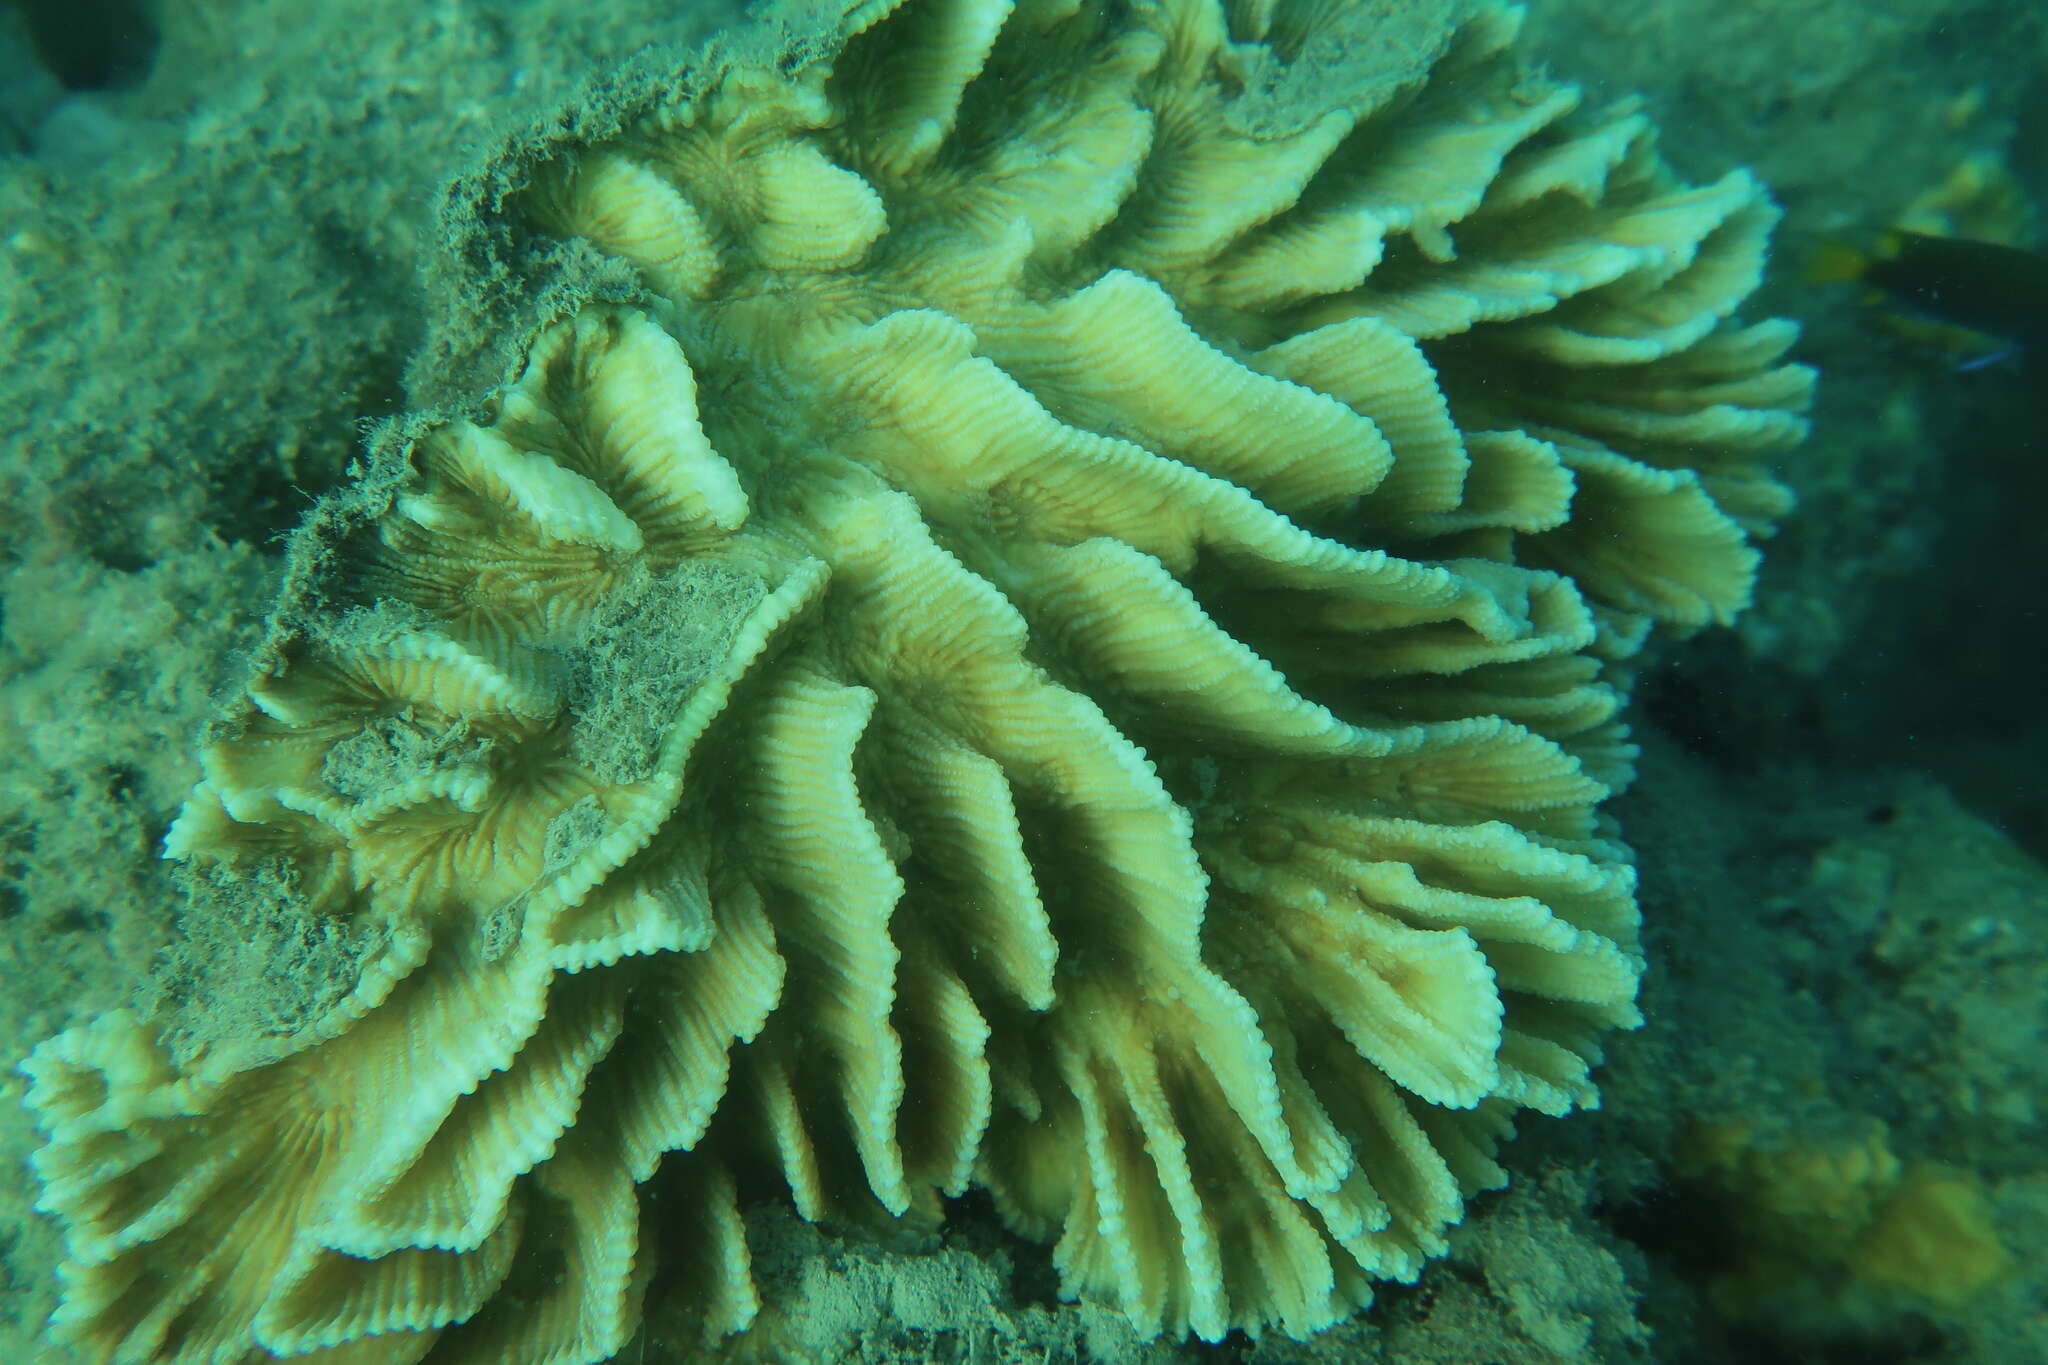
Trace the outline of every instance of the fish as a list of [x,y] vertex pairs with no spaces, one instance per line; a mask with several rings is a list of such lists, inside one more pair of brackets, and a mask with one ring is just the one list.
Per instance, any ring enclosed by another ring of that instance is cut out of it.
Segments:
[[1824,242],[1817,250],[1805,275],[1811,283],[1859,283],[1867,288],[1870,303],[1889,303],[1915,322],[1933,325],[1933,330],[1911,327],[1901,329],[1921,340],[1952,340],[1954,329],[1989,338],[2006,348],[1989,359],[2017,350],[2039,359],[2048,348],[2048,253],[1994,242],[1892,229],[1881,233],[1869,250],[1841,241]]

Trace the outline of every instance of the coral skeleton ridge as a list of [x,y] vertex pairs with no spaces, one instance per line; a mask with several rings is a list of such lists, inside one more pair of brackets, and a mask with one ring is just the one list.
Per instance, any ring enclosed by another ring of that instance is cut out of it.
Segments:
[[1632,108],[1595,111],[1515,65],[1510,10],[1460,27],[1422,78],[1388,91],[1330,90],[1289,128],[1245,125],[1246,72],[1303,48],[1335,7],[1178,0],[1111,8],[1045,0],[906,0],[858,8],[840,51],[789,73],[741,68],[540,169],[523,199],[532,227],[636,269],[641,297],[587,302],[549,325],[490,403],[416,441],[409,478],[326,553],[235,712],[213,735],[168,849],[214,897],[260,886],[363,945],[337,999],[289,1037],[188,1038],[127,1010],[52,1038],[26,1064],[47,1139],[35,1166],[67,1245],[56,1333],[80,1361],[599,1362],[631,1340],[651,1281],[717,1337],[755,1317],[741,1192],[780,1188],[806,1218],[935,1226],[943,1197],[981,1187],[1016,1231],[1049,1242],[1065,1292],[1117,1304],[1143,1334],[1314,1333],[1438,1254],[1471,1195],[1505,1180],[1492,1155],[1516,1110],[1588,1106],[1601,1035],[1633,1024],[1640,960],[1630,858],[1598,805],[1630,775],[1622,707],[1630,656],[1657,625],[1687,632],[1740,611],[1783,492],[1762,461],[1799,438],[1810,374],[1783,362],[1791,327],[1733,320],[1760,275],[1773,208],[1748,177],[1679,184]]

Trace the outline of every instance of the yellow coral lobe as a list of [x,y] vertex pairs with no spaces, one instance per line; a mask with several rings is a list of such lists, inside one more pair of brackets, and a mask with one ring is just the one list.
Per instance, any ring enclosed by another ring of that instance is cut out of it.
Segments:
[[776,1181],[805,1217],[930,1227],[945,1196],[981,1187],[1012,1228],[1050,1243],[1065,1293],[1115,1304],[1145,1334],[1316,1333],[1441,1252],[1517,1110],[1589,1105],[1602,1034],[1633,1025],[1641,961],[1630,859],[1598,805],[1630,776],[1622,663],[1654,627],[1686,631],[1738,612],[1783,495],[1764,459],[1800,437],[1810,375],[1783,362],[1790,326],[1738,323],[1775,212],[1751,179],[1679,184],[1633,108],[1580,113],[1577,92],[1528,77],[1508,52],[1515,16],[1491,10],[1433,49],[1405,87],[1315,81],[1312,107],[1250,118],[1254,69],[1280,73],[1316,24],[1371,25],[1354,7],[903,0],[853,7],[829,56],[650,95],[643,113],[534,172],[520,229],[641,281],[633,302],[586,302],[542,330],[490,402],[419,437],[389,497],[316,544],[259,676],[204,749],[204,780],[168,841],[209,896],[266,893],[355,934],[363,959],[336,1000],[290,1038],[194,1040],[115,1014],[50,1040],[26,1064],[47,1138],[36,1168],[68,1249],[57,1335],[81,1361],[599,1362],[629,1341],[654,1278],[713,1335],[743,1330],[758,1311],[736,1192]]

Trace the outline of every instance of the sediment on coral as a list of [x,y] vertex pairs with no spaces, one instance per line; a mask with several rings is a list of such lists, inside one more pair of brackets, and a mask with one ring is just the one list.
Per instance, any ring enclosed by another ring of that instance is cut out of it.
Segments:
[[[668,1276],[711,1336],[743,1330],[758,1310],[736,1191],[767,1171],[806,1219],[933,1225],[945,1196],[984,1187],[1013,1229],[1051,1243],[1064,1291],[1116,1303],[1145,1334],[1314,1333],[1440,1253],[1516,1112],[1590,1105],[1601,1035],[1633,1024],[1640,958],[1630,856],[1598,806],[1629,774],[1625,664],[1650,633],[1724,622],[1746,603],[1760,536],[1786,504],[1762,457],[1798,439],[1810,375],[1782,361],[1792,329],[1733,317],[1760,274],[1773,208],[1747,176],[1686,187],[1659,161],[1644,117],[1525,75],[1510,53],[1515,14],[1489,10],[1456,30],[1408,83],[1326,91],[1284,126],[1242,118],[1260,72],[1312,50],[1334,7],[1171,0],[1142,7],[913,0],[858,8],[834,54],[792,70],[737,68],[542,166],[518,204],[536,233],[583,244],[638,271],[639,297],[585,303],[545,328],[500,393],[416,441],[407,480],[317,560],[167,842],[220,896],[236,876],[367,943],[346,990],[280,1035],[167,1051],[156,1022],[117,1012],[50,1040],[27,1063],[48,1140],[35,1165],[69,1253],[57,1337],[95,1360],[600,1361],[630,1339],[652,1277]],[[667,1238],[648,1234],[638,1190],[662,1167]]]

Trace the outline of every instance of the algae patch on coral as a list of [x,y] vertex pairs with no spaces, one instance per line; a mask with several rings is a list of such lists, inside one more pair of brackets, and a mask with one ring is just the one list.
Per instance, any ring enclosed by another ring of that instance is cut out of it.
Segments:
[[[1144,1334],[1314,1333],[1440,1252],[1517,1110],[1589,1105],[1602,1034],[1633,1023],[1640,956],[1630,859],[1599,803],[1628,778],[1626,664],[1652,630],[1724,622],[1747,602],[1760,535],[1786,504],[1762,457],[1799,439],[1810,374],[1783,361],[1792,329],[1733,318],[1760,275],[1773,208],[1745,175],[1686,187],[1660,162],[1643,116],[1525,75],[1508,52],[1516,16],[1489,9],[1444,38],[1405,82],[1288,82],[1340,7],[1173,0],[1106,12],[1072,4],[913,0],[858,7],[814,60],[730,67],[542,165],[516,202],[534,231],[609,257],[639,285],[550,322],[488,403],[418,434],[407,471],[303,539],[293,601],[168,842],[210,878],[289,888],[296,911],[371,937],[346,991],[278,1043],[171,1054],[153,1023],[114,1013],[45,1043],[28,1063],[48,1139],[36,1167],[68,1243],[59,1337],[99,1360],[600,1361],[629,1340],[656,1275],[718,1335],[757,1314],[737,1190],[767,1174],[806,1218],[931,1227],[946,1196],[984,1188],[1013,1229],[1049,1243],[1066,1293],[1115,1303]],[[661,1168],[667,1238],[642,1224],[640,1188]],[[1272,90],[1321,103],[1276,123]]]

